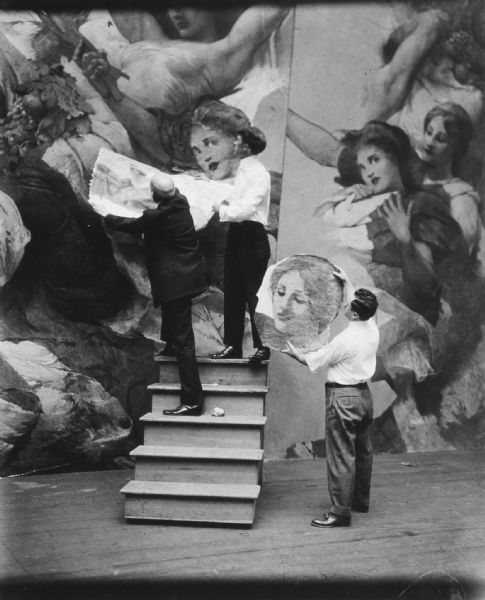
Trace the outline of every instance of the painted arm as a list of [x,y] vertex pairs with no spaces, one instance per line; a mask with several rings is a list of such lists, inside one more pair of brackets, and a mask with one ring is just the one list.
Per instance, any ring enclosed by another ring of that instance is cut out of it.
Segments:
[[115,24],[121,33],[130,43],[134,43],[140,41],[163,42],[169,39],[155,18],[147,12],[142,11],[110,10],[110,14]]
[[451,215],[459,225],[465,239],[469,253],[473,252],[477,247],[480,238],[481,222],[480,216],[478,208],[479,204],[479,199],[477,193],[473,190],[462,193],[452,198],[450,205]]
[[341,150],[341,146],[339,141],[332,133],[320,126],[302,117],[294,111],[290,109],[288,115],[286,135],[305,156],[323,166],[336,167],[338,156]]
[[343,302],[345,307],[349,307],[351,303],[355,296],[355,289],[348,276],[344,270],[336,266],[333,273],[336,278],[342,283],[343,289]]
[[[423,59],[436,42],[448,21],[448,15],[440,10],[430,10],[418,15],[404,26],[404,32],[407,36],[399,47],[390,63],[379,69],[374,80],[365,93],[363,116],[363,122],[375,119],[387,119],[401,107],[408,92],[413,79]],[[323,166],[336,167],[341,147],[339,140],[326,129],[304,118],[291,109],[288,111],[287,136],[307,157]]]
[[104,86],[102,79],[106,71],[110,68],[105,53],[96,51],[82,52],[82,43],[76,49],[73,59],[77,62],[92,85],[99,93],[117,118],[140,148],[147,156],[146,162],[150,161],[154,165],[161,167],[170,168],[172,161],[162,145],[158,124],[157,117],[120,91],[116,86],[116,94],[103,94]]
[[426,55],[436,43],[450,21],[447,13],[438,9],[432,9],[417,15],[405,26],[403,33],[408,35],[399,46],[390,62],[378,70],[374,80],[365,91],[363,115],[364,122],[374,119],[386,120],[401,108],[410,88],[417,71]]
[[221,45],[229,53],[236,53],[240,59],[233,57],[236,60],[243,60],[246,53],[252,54],[282,23],[290,11],[289,7],[273,5],[258,5],[250,7],[241,14],[232,27],[228,35],[222,41]]
[[226,37],[210,44],[199,44],[198,50],[201,58],[200,75],[209,89],[205,89],[205,94],[212,93],[217,96],[223,95],[236,86],[245,74],[250,66],[255,51],[281,24],[290,11],[290,7],[271,5],[257,5],[249,8],[241,14]]

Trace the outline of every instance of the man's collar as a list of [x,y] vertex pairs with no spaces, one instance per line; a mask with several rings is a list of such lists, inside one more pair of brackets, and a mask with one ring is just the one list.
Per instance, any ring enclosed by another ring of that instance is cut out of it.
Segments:
[[349,321],[349,327],[361,327],[367,324],[368,324],[368,320],[356,320],[354,321]]

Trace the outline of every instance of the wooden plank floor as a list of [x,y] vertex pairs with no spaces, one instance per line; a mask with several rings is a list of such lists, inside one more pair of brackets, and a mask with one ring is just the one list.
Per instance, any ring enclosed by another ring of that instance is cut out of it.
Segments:
[[292,460],[265,463],[265,478],[252,529],[126,523],[123,517],[123,499],[118,490],[134,477],[132,470],[54,474],[0,479],[0,598],[119,598],[123,597],[212,598],[221,596],[235,598],[298,598],[393,599],[411,582],[426,572],[439,570],[457,577],[465,588],[468,600],[485,600],[485,452],[445,452],[375,456],[371,513],[354,515],[352,527],[327,530],[310,527],[311,518],[320,515],[327,504],[324,460]]

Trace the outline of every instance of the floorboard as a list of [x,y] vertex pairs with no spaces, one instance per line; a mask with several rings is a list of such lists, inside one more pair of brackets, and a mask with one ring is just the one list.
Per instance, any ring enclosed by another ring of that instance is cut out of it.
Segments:
[[176,598],[229,598],[245,598],[270,600],[341,598],[347,600],[394,600],[405,587],[427,572],[440,571],[458,578],[469,600],[485,600],[485,452],[445,452],[375,456],[371,512],[353,515],[352,527],[326,530],[311,527],[309,522],[326,508],[325,460],[290,460],[265,463],[265,477],[252,529],[125,522],[122,497],[118,490],[133,478],[133,471],[88,472],[12,477],[0,479],[0,597],[5,599],[42,598],[96,599],[133,597]]

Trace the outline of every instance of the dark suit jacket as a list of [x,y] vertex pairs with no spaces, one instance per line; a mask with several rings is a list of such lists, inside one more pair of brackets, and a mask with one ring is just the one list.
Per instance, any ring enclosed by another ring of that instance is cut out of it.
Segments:
[[177,191],[172,198],[162,200],[155,209],[146,209],[142,216],[136,219],[108,215],[104,221],[108,227],[115,230],[140,234],[144,234],[147,271],[150,280],[153,299],[155,306],[186,296],[195,296],[208,289],[209,279],[204,258],[201,251],[187,199]]

